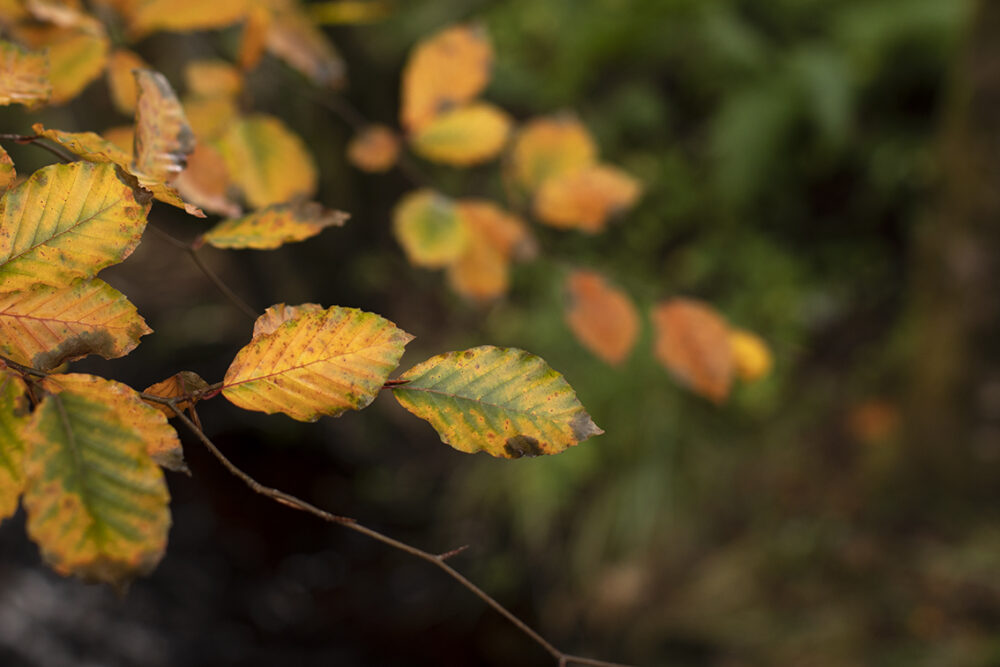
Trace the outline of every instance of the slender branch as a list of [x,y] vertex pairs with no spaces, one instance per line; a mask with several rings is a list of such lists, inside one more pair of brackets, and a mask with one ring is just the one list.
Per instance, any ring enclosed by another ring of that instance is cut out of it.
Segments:
[[0,133],[0,140],[10,140],[22,144],[29,144],[37,146],[53,154],[63,162],[72,162],[80,159],[79,156],[73,154],[47,142],[43,141],[43,137],[36,135],[24,135],[9,133]]
[[595,667],[628,667],[620,664],[581,657],[563,653],[536,631],[483,590],[446,562],[447,559],[463,551],[464,547],[440,554],[433,554],[391,537],[357,522],[355,519],[332,514],[288,493],[263,485],[230,461],[213,442],[177,405],[177,399],[148,396],[146,398],[170,407],[176,416],[228,471],[242,481],[253,491],[294,509],[305,512],[328,522],[337,524],[436,566],[492,608],[554,657],[560,667],[571,664],[588,665]]

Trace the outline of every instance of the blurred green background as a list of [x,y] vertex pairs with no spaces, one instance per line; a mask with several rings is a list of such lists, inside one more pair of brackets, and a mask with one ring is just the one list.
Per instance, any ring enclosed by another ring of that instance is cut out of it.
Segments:
[[[353,213],[347,227],[271,253],[205,251],[216,270],[256,307],[308,301],[361,307],[382,314],[417,336],[403,360],[403,369],[438,352],[487,343],[530,349],[564,374],[605,434],[551,458],[509,461],[456,453],[385,395],[365,412],[307,426],[210,403],[201,411],[206,430],[257,478],[435,551],[472,544],[454,564],[566,651],[636,664],[733,667],[747,665],[1000,665],[1000,493],[1000,379],[995,358],[997,227],[1000,118],[1000,47],[989,47],[1000,26],[994,3],[956,0],[430,0],[400,3],[379,23],[330,29],[350,71],[346,98],[369,119],[395,125],[401,67],[414,43],[455,21],[478,20],[492,36],[498,60],[486,97],[521,119],[572,109],[595,134],[604,159],[639,177],[646,191],[638,206],[597,237],[536,227],[540,257],[515,267],[511,294],[484,308],[450,294],[443,275],[410,267],[390,234],[391,207],[413,185],[401,175],[366,176],[347,165],[342,155],[351,131],[298,76],[270,60],[251,79],[253,107],[280,115],[308,141],[323,173],[320,201]],[[97,592],[77,604],[132,618],[163,645],[158,664],[284,664],[545,665],[549,657],[452,583],[423,566],[261,502],[226,477],[191,441],[193,480],[171,478],[176,514],[172,545],[161,568],[119,603]],[[176,252],[152,239],[108,279],[133,299],[156,332],[126,361],[78,364],[143,387],[184,367],[215,381],[250,333],[245,321]],[[650,306],[677,294],[701,298],[769,342],[776,361],[773,373],[717,407],[680,387],[651,354]],[[609,368],[576,342],[562,318],[568,270],[596,268],[630,293],[644,315],[643,335],[627,363]],[[231,53],[235,35],[149,38],[139,51],[172,75],[187,58]],[[504,198],[498,165],[460,171],[417,161],[424,178],[449,195]],[[43,120],[62,129],[101,129],[108,124],[80,112],[106,92],[92,89],[81,104]],[[22,555],[7,580],[37,567],[21,533],[5,524],[0,543]],[[216,600],[201,612],[213,638],[185,639],[191,611],[207,597]],[[153,221],[190,238],[199,224],[156,210]],[[100,662],[115,647],[74,637],[76,653]],[[41,571],[53,591],[71,586]]]

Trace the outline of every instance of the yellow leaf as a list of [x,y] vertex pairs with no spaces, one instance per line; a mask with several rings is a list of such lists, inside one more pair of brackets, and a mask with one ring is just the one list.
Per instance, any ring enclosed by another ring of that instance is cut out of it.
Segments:
[[307,77],[318,86],[337,88],[345,82],[345,67],[341,58],[323,32],[319,29],[303,14],[298,2],[286,2],[282,8],[275,8],[272,12],[267,30],[266,45],[268,51]]
[[484,451],[495,457],[512,458],[558,453],[592,436],[604,433],[594,423],[563,376],[549,367],[541,358],[519,349],[483,346],[466,350],[438,355],[410,369],[398,379],[406,383],[393,387],[393,395],[404,408],[432,425],[444,443],[464,452]]
[[769,373],[773,364],[773,359],[769,347],[760,337],[753,333],[742,329],[735,329],[730,331],[730,343],[736,372],[743,381],[752,382],[763,377]]
[[47,391],[54,392],[68,391],[85,396],[106,406],[125,424],[129,425],[142,440],[147,452],[158,465],[177,472],[188,472],[183,456],[183,451],[175,430],[168,424],[166,416],[146,403],[134,389],[122,383],[92,375],[75,374],[53,374],[44,380],[43,385]]
[[429,190],[417,190],[406,195],[396,204],[393,214],[393,231],[411,263],[416,266],[431,268],[441,268],[456,260],[465,249],[468,233],[453,202],[440,194]]
[[682,298],[674,298],[659,304],[653,309],[652,316],[655,333],[654,352],[658,360],[691,390],[720,405],[727,397],[731,387],[734,371],[732,352],[729,340],[729,329],[724,319],[710,306],[697,300]]
[[103,27],[99,20],[86,13],[79,3],[56,0],[25,0],[25,7],[34,18],[43,22],[66,28],[77,28],[87,32],[96,33],[103,32]]
[[288,129],[278,118],[264,115],[252,115],[233,123],[219,142],[219,147],[234,183],[241,189],[248,204],[254,208],[260,208],[288,201],[300,197],[309,198],[315,193],[317,179],[316,168],[302,140]]
[[301,241],[316,235],[329,226],[342,226],[349,217],[347,213],[326,209],[313,201],[270,206],[240,218],[221,222],[202,237],[206,242],[218,248],[251,249],[274,249],[286,243]]
[[332,0],[332,1],[313,3],[309,5],[309,13],[313,20],[322,25],[331,25],[354,24],[375,22],[390,17],[392,7],[390,3],[382,0]]
[[164,554],[170,520],[168,507],[169,497],[162,473],[150,457],[140,434],[99,399],[70,390],[46,396],[23,430],[27,446],[26,467],[26,486],[23,498],[29,536],[39,545],[43,558],[59,573],[123,586],[135,577],[152,571]]
[[[197,395],[209,387],[208,383],[195,373],[190,371],[181,371],[168,378],[145,389],[142,394],[150,395],[170,399],[180,399],[177,404],[178,409],[185,410],[191,407],[197,403]],[[160,403],[156,403],[143,399],[149,406],[161,412],[167,419],[172,418],[176,415],[171,408]]]
[[99,77],[107,64],[110,45],[108,38],[103,32],[91,32],[74,28],[65,28],[54,26],[20,26],[17,31],[17,37],[34,49],[47,49],[49,66],[48,77],[52,87],[50,99],[50,104],[61,104],[74,98],[89,84]]
[[173,183],[182,198],[201,208],[226,217],[235,217],[241,215],[242,211],[239,205],[229,199],[229,188],[231,180],[225,161],[217,149],[211,144],[197,143],[193,152],[188,156],[187,165]]
[[25,443],[22,435],[28,409],[25,386],[20,378],[8,371],[0,370],[0,521],[14,515],[25,483],[24,466]]
[[135,38],[158,30],[182,32],[217,29],[238,22],[247,12],[249,4],[248,0],[137,0],[134,9],[127,15],[130,34]]
[[9,155],[4,148],[0,145],[0,190],[6,190],[13,184],[16,179],[16,172],[14,164]]
[[546,179],[593,165],[597,160],[597,147],[588,130],[574,117],[567,114],[553,117],[536,119],[529,122],[516,134],[511,151],[509,167],[514,181],[529,192],[534,192]]
[[189,93],[198,97],[210,97],[219,96],[232,97],[237,95],[241,92],[243,85],[243,76],[232,64],[222,60],[200,60],[189,62],[185,68],[185,81]]
[[612,166],[597,165],[565,173],[545,180],[535,195],[533,211],[539,220],[551,226],[566,229],[577,229],[590,233],[601,231],[610,217],[633,206],[640,194],[641,188],[636,180],[624,172]]
[[245,19],[240,39],[237,61],[242,70],[248,71],[257,66],[265,50],[271,18],[270,12],[263,6],[255,6],[250,9]]
[[324,415],[337,416],[347,410],[356,410],[367,406],[381,389],[388,375],[397,365],[405,345],[413,337],[380,316],[355,309],[335,306],[325,310],[304,309],[295,317],[285,320],[273,331],[258,334],[237,355],[225,376],[222,394],[240,408],[271,413],[281,412],[301,421],[313,421]]
[[32,109],[47,103],[52,93],[52,85],[49,78],[49,66],[46,54],[29,52],[10,42],[0,41],[0,105],[21,104],[28,108]]
[[411,136],[411,144],[417,153],[430,160],[457,166],[467,166],[487,161],[497,156],[505,144],[511,125],[510,117],[497,107],[484,103],[475,103],[442,113]]
[[100,269],[125,259],[138,244],[145,226],[149,203],[148,195],[131,187],[116,171],[113,165],[78,162],[65,165],[51,165],[34,172],[28,180],[8,191],[0,201],[0,282],[5,290],[23,290],[39,283],[63,287],[79,277],[93,277]]
[[98,279],[77,281],[66,288],[36,285],[23,291],[0,293],[0,353],[17,362],[42,370],[50,370],[66,362],[82,358],[90,354],[98,354],[107,359],[125,356],[138,345],[140,337],[152,332],[124,295]]
[[608,364],[619,365],[628,357],[637,339],[639,331],[639,318],[633,303],[623,291],[608,284],[601,274],[591,271],[577,270],[570,274],[566,283],[569,301],[565,315],[567,323],[578,340],[587,348]]
[[185,98],[183,105],[187,119],[201,143],[217,139],[238,120],[240,114],[234,99],[221,96],[204,98]]
[[140,69],[146,69],[150,66],[137,54],[129,49],[119,48],[112,52],[108,63],[107,78],[111,99],[117,109],[124,114],[131,115],[135,110],[138,92],[133,70]]
[[412,53],[404,69],[402,83],[401,124],[411,133],[421,129],[442,112],[470,101],[480,94],[489,82],[493,60],[493,49],[484,30],[480,26],[458,25],[443,30],[418,44]]
[[313,303],[307,303],[296,306],[291,306],[281,303],[270,307],[255,321],[252,338],[256,338],[261,335],[273,333],[280,325],[289,320],[311,313],[317,313],[324,310],[321,305]]
[[124,154],[126,163],[130,165],[132,157],[132,152],[134,144],[134,127],[130,125],[125,126],[118,126],[104,130],[100,136],[106,141],[111,144]]
[[134,72],[139,92],[136,111],[136,124],[132,170],[143,185],[170,183],[184,168],[188,155],[194,150],[195,138],[192,130],[187,121],[182,107],[169,83],[161,73],[151,70],[141,69]]
[[350,162],[359,169],[368,172],[384,172],[390,169],[396,164],[399,152],[399,140],[391,129],[383,125],[372,125],[365,128],[350,141],[347,148],[347,155]]

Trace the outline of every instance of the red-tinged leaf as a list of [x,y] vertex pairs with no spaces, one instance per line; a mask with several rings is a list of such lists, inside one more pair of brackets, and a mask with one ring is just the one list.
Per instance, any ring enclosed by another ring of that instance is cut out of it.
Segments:
[[602,231],[609,218],[633,206],[642,191],[636,180],[617,168],[604,165],[597,165],[551,177],[543,182],[535,196],[533,211],[539,220],[551,226],[564,229],[577,229],[590,233]]
[[709,305],[692,299],[676,298],[658,304],[653,310],[652,317],[655,333],[654,352],[657,358],[676,378],[695,392],[720,405],[730,392],[734,371],[732,352],[729,339],[729,329],[724,319]]
[[345,212],[326,209],[316,202],[298,202],[289,204],[278,204],[249,214],[241,218],[223,221],[202,236],[204,241],[218,248],[245,249],[275,249],[286,243],[302,241],[318,234],[329,226],[342,226],[350,216]]
[[50,370],[70,361],[96,354],[108,359],[124,356],[138,345],[140,337],[152,332],[125,296],[100,279],[82,280],[62,288],[45,285],[35,285],[23,291],[0,293],[0,352],[5,357],[40,370]]
[[23,437],[23,429],[27,420],[28,404],[26,396],[26,389],[22,380],[9,371],[0,370],[0,522],[13,515],[16,510],[25,483],[24,468],[25,443]]
[[442,113],[430,121],[411,136],[411,145],[416,153],[432,161],[457,166],[467,166],[481,163],[493,159],[499,154],[507,140],[511,125],[510,117],[496,106],[484,103],[476,103],[456,108]]
[[113,165],[79,162],[65,165],[51,165],[34,172],[28,180],[8,191],[0,201],[0,284],[8,291],[29,289],[38,283],[65,287],[78,278],[93,277],[100,269],[125,259],[138,244],[145,226],[149,203],[148,194],[136,190],[118,174]]
[[444,443],[464,452],[484,451],[495,457],[512,458],[558,453],[592,436],[603,433],[580,403],[567,381],[540,358],[522,350],[483,346],[467,350],[438,355],[410,369],[398,379],[404,383],[393,387],[393,394],[404,408],[432,425]]
[[168,507],[169,497],[162,473],[147,453],[147,446],[136,430],[99,399],[69,390],[46,396],[23,430],[27,446],[25,491],[23,497],[29,535],[39,546],[43,557],[58,573],[121,586],[155,568],[164,554],[170,520]]
[[397,203],[393,213],[393,231],[411,263],[416,266],[431,268],[440,268],[458,259],[466,248],[468,233],[452,200],[430,190],[419,190],[407,194]]
[[565,315],[567,323],[578,340],[593,353],[610,365],[619,365],[628,357],[637,339],[639,331],[639,316],[633,303],[623,291],[608,284],[604,278],[596,272],[579,270],[570,274],[566,283],[569,301]]
[[183,109],[168,81],[161,73],[151,70],[136,70],[134,73],[138,90],[132,171],[143,184],[168,184],[185,168],[188,155],[194,150],[195,138],[192,130],[186,119]]
[[534,192],[546,179],[596,164],[598,152],[596,144],[586,127],[575,116],[565,115],[535,119],[525,124],[515,137],[510,154],[509,168],[513,181],[527,191]]
[[363,171],[375,173],[388,171],[396,164],[399,152],[399,141],[395,133],[385,125],[373,125],[366,128],[353,138],[348,145],[347,154],[349,161],[355,166]]
[[32,109],[47,103],[52,93],[52,86],[49,76],[49,66],[46,54],[29,52],[10,42],[0,41],[0,105],[20,104]]
[[307,307],[272,331],[257,334],[237,355],[225,376],[222,392],[227,399],[242,408],[271,414],[281,412],[301,421],[313,421],[324,415],[337,416],[345,411],[365,408],[374,398],[397,363],[412,336],[380,316],[355,309],[334,306],[325,310],[317,310]]
[[[179,410],[185,410],[193,406],[197,403],[199,395],[203,393],[209,387],[208,383],[195,373],[190,371],[181,371],[172,376],[145,389],[142,393],[168,399],[178,399],[177,406]],[[175,416],[174,411],[167,405],[143,399],[148,405],[159,411],[169,419]]]

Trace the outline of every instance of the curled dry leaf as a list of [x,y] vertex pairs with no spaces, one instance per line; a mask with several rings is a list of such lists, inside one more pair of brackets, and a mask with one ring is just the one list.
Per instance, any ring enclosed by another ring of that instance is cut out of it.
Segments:
[[771,352],[767,344],[757,335],[749,331],[734,328],[730,333],[730,342],[735,370],[742,381],[753,382],[767,375],[773,366],[773,360]]
[[621,170],[607,165],[595,165],[548,178],[542,184],[534,198],[533,211],[539,220],[551,226],[566,229],[577,229],[590,233],[595,233],[602,230],[610,217],[633,206],[640,194],[641,188],[636,180]]
[[396,164],[399,152],[399,141],[395,133],[385,125],[370,125],[351,139],[347,149],[347,155],[350,162],[355,166],[363,171],[375,173],[388,171]]
[[245,249],[273,249],[290,242],[296,242],[311,238],[331,226],[342,226],[350,216],[345,212],[326,209],[316,202],[296,202],[287,204],[280,204],[256,211],[240,218],[221,222],[203,236],[204,241],[218,248]]
[[651,313],[655,332],[654,353],[658,360],[679,380],[695,392],[719,404],[728,397],[734,373],[734,366],[728,326],[723,318],[709,305],[697,300],[682,298],[676,298],[657,304]]
[[580,403],[567,381],[541,358],[519,349],[482,346],[466,350],[438,355],[410,369],[399,378],[404,383],[393,387],[393,395],[404,408],[432,425],[444,443],[464,452],[484,451],[495,457],[510,458],[558,453],[592,436],[603,433]]
[[637,339],[639,331],[639,318],[635,306],[623,291],[608,284],[604,277],[593,271],[577,270],[568,275],[566,284],[569,300],[565,315],[567,323],[578,340],[591,351],[608,364],[619,365],[628,357]]
[[441,31],[419,43],[412,53],[403,71],[401,113],[401,123],[406,130],[412,133],[420,130],[441,113],[472,100],[484,89],[489,82],[494,55],[485,30],[478,26],[456,25]]
[[[179,399],[176,406],[183,411],[197,404],[197,395],[209,387],[208,383],[195,373],[190,371],[181,371],[168,378],[145,389],[142,393],[168,399]],[[174,411],[168,406],[143,399],[146,404],[162,413],[167,419],[175,417]]]
[[415,152],[432,161],[458,166],[466,166],[485,162],[497,156],[505,145],[511,125],[510,116],[494,105],[483,103],[475,103],[446,111],[430,121],[411,136],[411,144]]
[[49,63],[45,53],[29,52],[10,42],[0,41],[0,105],[21,104],[29,109],[33,109],[48,102],[52,94],[52,86],[49,76]]
[[184,169],[188,156],[195,148],[195,136],[185,116],[184,111],[167,79],[161,73],[151,70],[142,69],[134,71],[138,92],[132,171],[144,183],[168,184]]
[[564,114],[551,117],[537,118],[525,124],[515,137],[511,151],[508,166],[513,180],[526,191],[533,192],[539,188],[546,179],[596,164],[598,152],[596,144],[586,127],[574,116]]
[[393,212],[393,231],[412,265],[430,268],[441,268],[456,260],[466,248],[467,230],[460,217],[453,201],[434,191],[423,189],[406,194],[396,205]]

